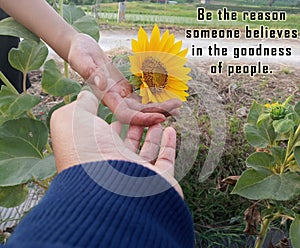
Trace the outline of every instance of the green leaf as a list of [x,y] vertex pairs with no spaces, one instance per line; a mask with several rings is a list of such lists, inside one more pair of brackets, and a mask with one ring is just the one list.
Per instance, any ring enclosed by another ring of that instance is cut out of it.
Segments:
[[28,195],[28,190],[26,185],[16,185],[18,186],[0,187],[0,206],[2,207],[9,208],[16,207],[23,203],[26,199]]
[[273,146],[275,147],[271,147],[270,150],[277,164],[283,164],[285,159],[286,152],[286,148],[278,146]]
[[294,149],[294,156],[296,161],[299,166],[300,166],[300,146],[296,146]]
[[295,105],[294,110],[298,115],[300,118],[300,102],[299,102]]
[[232,192],[233,194],[237,194],[246,198],[254,200],[268,199],[271,200],[284,201],[289,200],[299,195],[300,191],[300,177],[297,173],[293,173],[289,172],[284,174],[274,174],[268,170],[262,170],[258,171],[254,169],[250,168],[243,173],[239,179]]
[[294,106],[293,111],[294,115],[294,119],[296,126],[300,125],[300,102],[299,102]]
[[267,153],[263,152],[255,152],[248,157],[246,161],[247,166],[253,168],[257,170],[264,169],[272,170],[273,166],[275,161],[273,156]]
[[91,36],[93,38],[98,42],[100,38],[99,26],[98,25],[94,17],[86,15],[75,21],[74,22],[72,26],[78,31],[81,33],[84,33]]
[[37,105],[40,101],[40,100],[39,96],[37,96],[26,94],[21,94],[23,95],[19,95],[9,106],[9,107],[6,112],[8,114],[15,117],[19,116],[26,111],[30,110],[32,108]]
[[36,163],[28,173],[32,175],[30,176],[36,180],[44,180],[53,176],[56,174],[56,169],[54,155],[52,154],[41,160]]
[[288,107],[287,106],[292,99],[293,99],[294,95],[290,95],[282,104],[284,107]]
[[293,220],[289,230],[292,244],[292,246],[296,248],[296,247],[300,247],[300,215],[296,215],[295,219]]
[[260,125],[267,122],[271,122],[272,120],[270,116],[270,113],[262,113],[259,117],[257,121],[257,122],[256,126],[258,127],[262,126]]
[[294,121],[290,119],[281,119],[279,120],[275,120],[273,121],[273,125],[275,132],[282,134],[286,133],[293,129],[295,125]]
[[130,70],[130,64],[128,63],[126,63],[120,66],[118,66],[118,68],[121,72],[125,78],[130,78],[128,77],[132,76],[132,72]]
[[34,178],[40,180],[51,176],[55,173],[55,169],[53,156],[49,156],[44,160],[43,151],[48,138],[48,130],[44,124],[40,121],[26,118],[19,118],[21,119],[6,121],[0,128],[0,186],[12,186],[26,183]]
[[130,76],[129,81],[130,83],[139,89],[142,83],[141,78],[137,76],[132,75],[134,76]]
[[261,127],[260,128],[256,128],[255,126],[247,124],[245,124],[244,128],[244,132],[246,140],[253,146],[257,148],[267,147],[269,144],[273,144],[274,141],[276,137],[272,125],[268,127],[264,126],[266,125],[261,125]]
[[247,119],[247,123],[251,124],[255,126],[256,126],[258,120],[260,115],[265,112],[265,107],[263,105],[259,104],[255,101],[254,102],[251,107],[249,111],[249,113]]
[[81,86],[79,83],[73,80],[66,78],[64,78],[57,65],[54,60],[51,59],[45,63],[42,78],[42,85],[43,91],[54,96],[65,96],[71,94],[76,94],[80,92]]
[[15,119],[23,115],[28,111],[38,104],[40,102],[40,98],[37,96],[32,95],[28,94],[15,94],[10,91],[6,86],[2,86],[0,93],[0,125],[6,121],[8,120]]
[[84,16],[85,16],[85,12],[79,7],[77,7],[74,5],[63,5],[63,16],[66,21],[70,24],[72,25],[74,22]]
[[98,116],[102,119],[106,121],[106,122],[110,124],[113,120],[113,114],[109,108],[100,103],[98,107]]
[[30,39],[35,41],[39,41],[39,37],[38,37],[30,31],[13,19],[14,18],[8,17],[10,18],[6,18],[0,21],[0,35],[6,35],[24,38],[25,39]]
[[10,50],[8,57],[10,63],[15,69],[19,70],[24,73],[26,73],[30,71],[39,69],[42,66],[46,59],[48,54],[48,49],[45,44],[41,41],[40,42],[36,42],[32,40],[28,40],[26,39],[22,41],[21,41],[18,47],[19,48],[14,48]]
[[64,5],[63,8],[63,16],[66,21],[70,24],[77,30],[82,33],[88,34],[92,37],[97,41],[100,39],[99,27],[94,17],[86,15],[84,11],[79,7],[73,6],[75,5]]
[[258,129],[260,134],[267,139],[270,145],[273,144],[276,139],[276,134],[273,126],[272,123],[271,118],[270,120],[266,119],[263,122],[262,120]]
[[299,174],[300,170],[300,167],[295,160],[290,162],[289,163],[289,167],[288,165],[289,171],[294,172],[298,172]]
[[[34,120],[27,118],[19,118],[21,119],[7,121],[7,122],[3,124],[0,128],[0,138],[4,139],[5,138],[10,138],[19,144],[23,143],[28,144],[40,155],[37,157],[42,157],[41,153],[45,146],[48,140],[48,130],[42,121]],[[2,151],[1,149],[0,155]],[[0,157],[1,159],[1,154]]]

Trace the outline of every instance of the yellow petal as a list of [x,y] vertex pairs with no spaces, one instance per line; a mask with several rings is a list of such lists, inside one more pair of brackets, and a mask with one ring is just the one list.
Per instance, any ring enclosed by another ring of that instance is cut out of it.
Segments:
[[176,96],[176,98],[178,98],[183,101],[186,101],[186,97],[190,95],[188,93],[184,91],[180,91],[172,89],[166,89],[168,90],[168,94],[169,94],[175,98],[174,96]]
[[148,38],[148,36],[145,30],[141,27],[140,28],[138,32],[138,42],[140,45],[141,52],[142,51],[146,51],[149,45]]
[[152,32],[149,45],[149,50],[153,51],[157,51],[159,47],[160,41],[160,31],[157,25],[155,24],[153,29]]
[[177,52],[177,56],[184,57],[186,56],[188,52],[188,48],[186,48],[183,50],[178,53]]
[[177,41],[179,42],[176,42],[173,46],[169,47],[170,48],[166,50],[166,52],[174,54],[180,53],[179,52],[182,46],[182,41]]
[[141,43],[140,43],[136,40],[132,39],[132,50],[134,53],[143,51],[142,48]]
[[167,29],[163,34],[161,40],[158,51],[164,51],[165,46],[168,40],[169,35],[169,31]]

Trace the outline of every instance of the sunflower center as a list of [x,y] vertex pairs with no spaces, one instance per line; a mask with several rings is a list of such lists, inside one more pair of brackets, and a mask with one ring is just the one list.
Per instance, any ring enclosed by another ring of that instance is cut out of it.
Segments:
[[152,57],[147,57],[144,61],[142,65],[143,79],[144,83],[146,83],[149,87],[160,88],[164,88],[167,84],[168,77],[166,68],[164,66],[161,62],[157,60]]

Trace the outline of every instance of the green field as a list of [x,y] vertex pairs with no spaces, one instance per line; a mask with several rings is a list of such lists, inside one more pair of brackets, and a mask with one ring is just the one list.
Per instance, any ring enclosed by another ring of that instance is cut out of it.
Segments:
[[[222,9],[225,5],[211,5],[206,7],[206,10],[213,13],[213,21],[197,21],[197,7],[205,7],[197,3],[168,4],[137,2],[127,2],[126,5],[125,25],[144,24],[150,24],[157,23],[161,25],[170,25],[190,27],[209,28],[238,28],[242,29],[245,25],[249,25],[254,28],[264,25],[274,29],[296,29],[300,30],[300,8],[296,7],[273,7],[271,8],[267,6],[227,6],[228,11],[235,11],[238,13],[238,17],[237,21],[219,21],[217,15],[217,10]],[[242,11],[286,11],[286,21],[263,21],[259,20],[253,21],[242,21]],[[116,16],[118,12],[118,3],[104,3],[100,5],[98,10],[101,16],[100,23],[107,22],[114,24],[116,21]]]

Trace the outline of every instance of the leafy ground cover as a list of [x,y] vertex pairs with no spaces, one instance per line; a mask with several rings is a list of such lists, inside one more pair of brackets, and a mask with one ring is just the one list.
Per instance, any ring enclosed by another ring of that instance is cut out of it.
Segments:
[[[185,192],[186,200],[192,210],[194,216],[196,232],[199,234],[199,247],[253,247],[253,237],[243,235],[245,224],[243,219],[244,210],[255,202],[231,194],[232,186],[226,187],[221,191],[220,181],[230,175],[240,175],[245,168],[245,159],[253,152],[253,148],[249,146],[244,137],[243,129],[249,109],[254,100],[263,103],[277,101],[283,101],[293,93],[295,97],[293,101],[297,102],[300,98],[299,90],[300,84],[300,77],[299,68],[288,68],[278,66],[275,73],[267,76],[263,75],[258,75],[251,77],[244,75],[235,75],[229,78],[224,75],[214,76],[210,77],[211,83],[215,88],[217,92],[217,99],[223,104],[227,119],[226,138],[225,148],[220,161],[215,171],[208,180],[199,184],[198,178],[200,171],[207,154],[211,139],[210,124],[208,117],[202,102],[198,94],[194,95],[189,99],[194,105],[199,106],[197,114],[201,131],[201,138],[202,142],[199,148],[198,158],[192,169],[186,177],[181,182]],[[207,67],[205,64],[201,63],[196,66],[203,69],[204,75]],[[286,227],[279,224],[275,227],[284,231]]]

